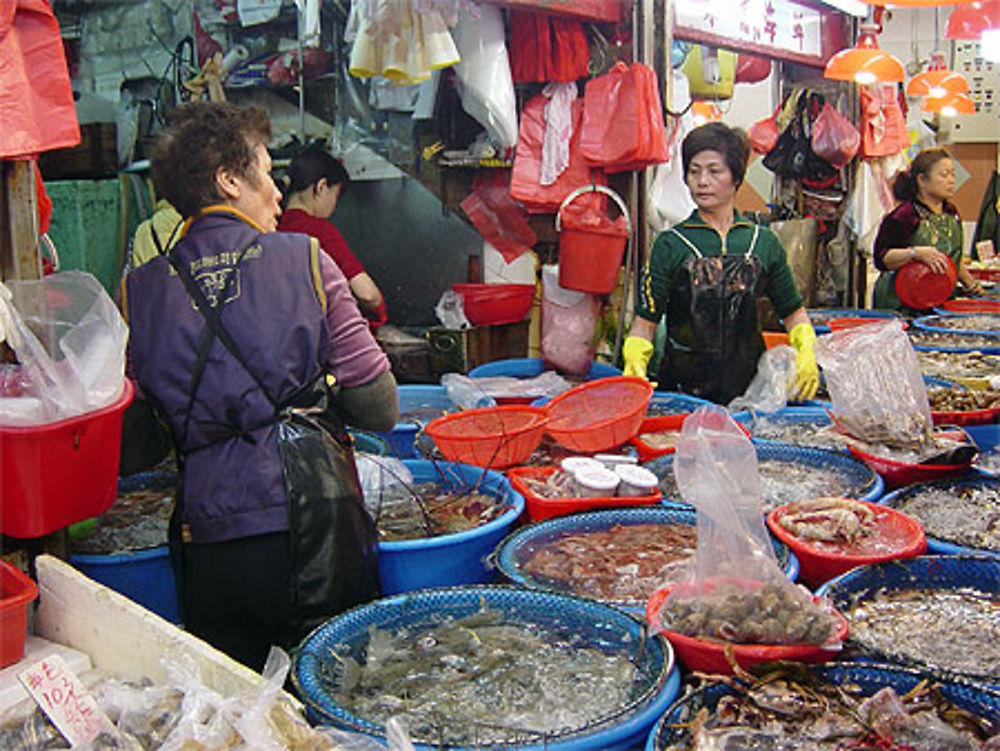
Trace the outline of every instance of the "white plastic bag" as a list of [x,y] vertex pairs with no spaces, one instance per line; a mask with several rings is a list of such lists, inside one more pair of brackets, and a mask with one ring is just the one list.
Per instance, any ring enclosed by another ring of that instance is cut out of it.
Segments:
[[486,128],[493,143],[503,149],[515,147],[518,135],[517,105],[508,55],[505,43],[505,30],[500,8],[490,5],[479,5],[477,18],[468,12],[462,14],[452,33],[460,58],[454,67],[459,81],[459,95],[465,111]]
[[484,388],[484,384],[479,380],[455,373],[448,373],[441,376],[441,384],[445,387],[450,400],[461,409],[471,409],[491,407],[496,407],[496,402],[493,396]]
[[451,288],[443,292],[435,308],[435,315],[444,328],[456,330],[471,328],[471,324],[464,313],[464,303],[462,297]]
[[129,331],[114,303],[97,280],[85,271],[66,271],[33,281],[8,281],[9,300],[0,283],[0,319],[4,337],[15,353],[21,370],[18,382],[28,384],[22,393],[0,393],[0,425],[31,425],[48,423],[93,411],[111,404],[121,396],[124,383],[125,352]]
[[817,361],[823,370],[837,422],[853,436],[869,443],[883,443],[895,446],[909,446],[926,443],[930,439],[932,423],[927,393],[919,363],[909,340],[898,320],[886,320],[832,333],[818,338],[815,347]]
[[541,93],[549,99],[544,109],[546,125],[542,148],[542,156],[539,181],[541,185],[551,185],[568,168],[570,159],[569,148],[573,128],[572,105],[577,96],[577,87],[575,82],[568,83],[549,83]]
[[594,340],[597,320],[600,313],[600,302],[596,295],[564,289],[558,284],[558,265],[544,265],[542,273],[543,291],[541,331],[541,356],[544,362],[562,371],[570,373],[586,373],[592,364],[594,353]]
[[773,412],[787,406],[789,396],[794,396],[796,392],[796,354],[794,349],[787,345],[780,345],[764,351],[759,360],[757,372],[744,394],[734,399],[729,403],[728,408],[731,412],[747,409],[759,412]]

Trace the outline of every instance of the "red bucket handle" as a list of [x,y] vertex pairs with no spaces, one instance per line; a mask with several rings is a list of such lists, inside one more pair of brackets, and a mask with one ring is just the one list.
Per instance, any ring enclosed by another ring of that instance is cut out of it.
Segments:
[[626,206],[622,198],[614,191],[604,186],[595,184],[591,184],[577,188],[567,195],[560,205],[556,213],[555,224],[555,228],[557,233],[561,231],[561,212],[571,202],[581,195],[592,192],[597,192],[605,194],[611,197],[617,205],[625,219],[627,236],[631,238],[632,230],[632,226],[629,214]]

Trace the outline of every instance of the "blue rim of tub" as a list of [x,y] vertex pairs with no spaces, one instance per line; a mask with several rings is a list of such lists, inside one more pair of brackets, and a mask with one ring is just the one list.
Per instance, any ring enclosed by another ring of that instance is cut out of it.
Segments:
[[351,428],[348,431],[352,437],[354,442],[353,448],[356,453],[367,453],[379,456],[387,456],[391,453],[388,441],[380,435],[366,431],[358,430]]
[[[752,435],[751,427],[754,423],[756,418],[763,418],[780,423],[800,424],[821,423],[821,427],[832,425],[833,421],[825,407],[817,406],[792,405],[772,412],[759,412],[748,410],[742,410],[732,414],[733,419],[751,431],[752,441],[764,444],[783,443],[772,439],[760,438]],[[786,444],[810,446],[812,444]]]
[[[969,475],[913,484],[896,489],[879,499],[876,503],[895,509],[909,497],[925,490],[958,486],[995,485],[1000,491],[1000,478],[986,474],[981,475]],[[968,547],[927,535],[928,554],[948,555],[986,556],[1000,559],[1000,550],[993,550]]]
[[[539,521],[511,532],[498,544],[494,556],[499,570],[508,579],[516,585],[540,591],[557,592],[563,591],[543,584],[527,575],[521,570],[515,559],[519,547],[530,543],[539,537],[550,535],[555,539],[562,533],[571,534],[581,531],[606,530],[615,524],[672,523],[697,526],[697,513],[694,508],[686,504],[671,502],[657,506],[625,508],[578,513]],[[799,574],[799,561],[793,552],[782,542],[768,532],[780,567],[784,559],[783,571],[790,581],[796,581]],[[644,617],[645,603],[640,605],[630,601],[617,601],[595,600]],[[573,593],[581,597],[587,596]]]
[[991,424],[964,426],[964,430],[972,438],[981,451],[994,451],[1000,444],[1000,423],[989,423]]
[[[919,557],[886,561],[857,567],[821,585],[815,592],[816,596],[828,597],[838,610],[845,613],[858,601],[876,590],[917,588],[935,590],[952,590],[970,586],[987,593],[1000,596],[1000,558],[984,555],[926,555]],[[956,678],[1000,689],[1000,676],[992,682],[986,676],[962,674],[917,662],[898,654],[874,654],[873,659],[913,667],[935,678],[951,679]]]
[[401,462],[412,472],[415,482],[432,482],[441,479],[442,475],[438,468],[455,470],[460,478],[446,478],[456,482],[460,480],[474,485],[480,477],[484,477],[480,487],[488,488],[497,492],[501,498],[505,497],[509,499],[511,507],[498,517],[484,524],[469,530],[431,537],[394,541],[380,541],[378,545],[379,551],[398,552],[458,545],[466,541],[473,540],[500,528],[513,524],[525,509],[524,497],[514,489],[507,478],[502,473],[471,465],[457,463],[414,459],[405,459]]
[[[860,472],[868,479],[863,488],[850,497],[860,500],[873,502],[882,496],[885,488],[883,479],[866,464],[850,455],[839,451],[777,442],[760,441],[754,443],[758,461],[771,459],[785,461],[804,459],[810,466],[829,465],[851,471],[852,475]],[[675,453],[655,458],[643,465],[661,477],[670,470]],[[678,499],[670,499],[665,496],[663,501],[683,502]]]
[[[982,313],[957,313],[945,315],[932,315],[917,317],[913,322],[916,329],[938,333],[961,334],[986,337],[997,340],[997,346],[1000,346],[1000,330],[993,331],[969,329],[958,329],[937,325],[940,318],[965,318],[989,315]],[[1000,316],[995,317],[1000,321]]]
[[[821,679],[837,685],[857,684],[868,697],[886,686],[892,686],[900,696],[905,694],[927,679],[926,673],[916,669],[883,662],[845,662],[807,666],[807,670]],[[669,742],[671,748],[688,745],[687,729],[694,717],[694,712],[703,706],[714,708],[720,698],[733,692],[732,688],[718,681],[705,686],[683,696],[670,706],[651,731],[644,751],[663,751]],[[990,722],[994,728],[1000,725],[1000,691],[959,678],[950,678],[935,682],[944,697],[956,706]]]
[[[663,636],[649,633],[645,623],[608,605],[570,595],[493,585],[472,585],[429,589],[396,595],[357,606],[331,619],[306,636],[294,653],[291,674],[293,685],[313,719],[378,737],[384,737],[384,728],[352,714],[331,701],[328,693],[317,685],[317,653],[325,654],[335,647],[347,649],[349,637],[360,640],[359,627],[397,623],[412,615],[406,622],[422,622],[432,613],[437,615],[451,603],[457,614],[471,606],[473,612],[486,603],[496,608],[508,609],[538,602],[547,607],[546,613],[574,613],[574,617],[606,632],[617,631],[616,640],[621,643],[621,633],[643,640],[642,653],[649,649],[649,643],[657,644],[663,659],[652,685],[615,715],[542,744],[517,746],[525,751],[589,751],[633,748],[647,736],[649,729],[680,693],[680,676],[672,647]],[[480,745],[477,749],[507,749],[510,744]],[[415,744],[418,749],[459,748]],[[550,622],[568,626],[559,614]],[[338,635],[338,630],[353,629]]]
[[[548,369],[541,358],[512,358],[485,363],[470,370],[466,375],[471,378],[503,376],[522,378],[532,378],[540,375]],[[621,370],[609,364],[597,361],[593,361],[585,376],[586,380],[594,380],[607,377],[618,376],[622,374]]]
[[[397,387],[397,397],[400,415],[418,409],[440,409],[442,414],[458,409],[448,395],[446,388],[442,385],[420,384],[402,384]],[[381,432],[376,435],[385,440],[389,448],[388,455],[403,459],[416,458],[418,454],[414,448],[414,441],[422,426],[421,422],[413,420],[401,420],[388,432]]]

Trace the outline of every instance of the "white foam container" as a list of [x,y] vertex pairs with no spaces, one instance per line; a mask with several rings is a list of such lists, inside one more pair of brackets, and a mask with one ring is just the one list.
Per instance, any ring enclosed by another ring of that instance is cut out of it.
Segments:
[[580,493],[585,497],[595,497],[600,498],[616,496],[621,479],[616,473],[602,466],[596,469],[582,468],[574,473],[574,478]]
[[649,495],[655,492],[658,486],[658,478],[654,473],[643,467],[622,464],[616,467],[615,472],[619,477],[621,482],[618,488],[618,494],[622,496],[642,496]]
[[575,474],[579,470],[587,468],[592,469],[599,469],[603,467],[602,463],[595,459],[590,457],[580,456],[572,456],[561,459],[560,466],[563,471],[571,474]]

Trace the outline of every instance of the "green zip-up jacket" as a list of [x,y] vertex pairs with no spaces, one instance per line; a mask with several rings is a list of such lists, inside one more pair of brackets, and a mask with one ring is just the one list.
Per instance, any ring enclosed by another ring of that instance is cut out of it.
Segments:
[[[656,324],[667,309],[676,274],[688,257],[693,255],[691,249],[670,231],[665,231],[658,236],[648,256],[640,277],[640,287],[635,314]],[[769,229],[761,226],[753,253],[761,262],[767,275],[766,293],[779,317],[784,319],[804,304],[788,265],[786,253],[777,236]],[[717,230],[707,224],[695,209],[688,218],[674,227],[706,256],[725,254],[746,254],[753,236],[754,224],[735,211],[733,223],[724,239]]]

